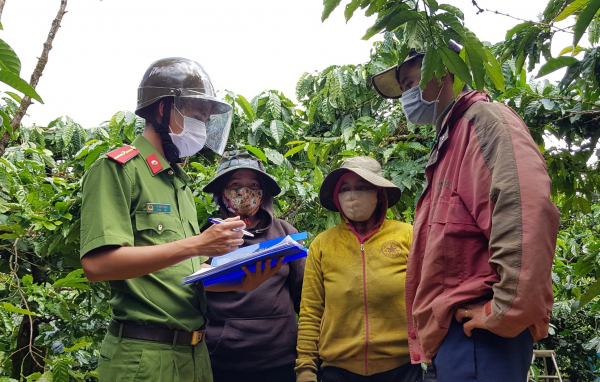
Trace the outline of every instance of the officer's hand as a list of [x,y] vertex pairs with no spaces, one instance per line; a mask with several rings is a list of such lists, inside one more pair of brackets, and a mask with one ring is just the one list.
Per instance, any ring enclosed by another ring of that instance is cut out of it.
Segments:
[[250,272],[246,267],[242,267],[242,269],[246,274],[242,282],[241,287],[243,291],[249,292],[255,289],[281,269],[284,257],[280,257],[274,267],[271,267],[271,259],[266,260],[265,267],[264,271],[262,268],[262,264],[260,261],[256,263],[256,269],[254,273]]
[[[197,240],[196,247],[198,251],[198,255],[202,255],[211,257],[220,256],[229,253],[238,249],[238,247],[244,243],[242,238],[243,234],[241,230],[245,228],[245,223],[239,219],[239,217],[225,219],[223,223],[213,225],[207,229],[201,234],[195,237]],[[240,229],[236,231],[235,229]]]

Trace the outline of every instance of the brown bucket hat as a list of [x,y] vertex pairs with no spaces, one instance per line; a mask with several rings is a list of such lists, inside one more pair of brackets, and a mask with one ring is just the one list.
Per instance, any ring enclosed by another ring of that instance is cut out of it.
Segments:
[[204,192],[216,194],[220,193],[225,185],[223,181],[225,180],[225,175],[240,169],[250,169],[260,174],[264,188],[268,191],[271,196],[276,196],[282,191],[274,178],[266,172],[263,161],[244,150],[233,150],[224,153],[216,172],[215,176],[203,189]]
[[[401,97],[402,93],[399,82],[399,70],[402,65],[425,55],[425,51],[417,51],[413,48],[407,57],[400,65],[396,65],[374,75],[373,76],[371,82],[378,93],[384,98],[397,99]],[[447,48],[459,54],[460,54],[461,49],[458,45],[451,41],[450,42]]]
[[382,169],[380,163],[376,160],[372,158],[364,156],[360,156],[346,159],[339,168],[333,171],[327,176],[323,182],[319,192],[320,204],[329,210],[339,212],[334,202],[334,190],[337,183],[341,176],[348,172],[354,172],[373,185],[384,188],[386,190],[389,208],[396,204],[399,200],[401,195],[400,189],[389,180],[382,177]]

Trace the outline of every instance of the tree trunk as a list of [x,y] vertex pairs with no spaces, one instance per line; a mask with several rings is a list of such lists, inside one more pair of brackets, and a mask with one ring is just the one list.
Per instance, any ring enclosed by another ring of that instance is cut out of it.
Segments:
[[0,0],[0,17],[1,17],[3,9],[5,4],[5,0]]
[[[33,318],[33,325],[30,324],[29,318],[25,316],[22,321],[19,330],[17,338],[17,347],[18,351],[12,355],[12,369],[11,378],[21,381],[21,376],[27,376],[33,373],[38,372],[43,373],[43,369],[40,365],[44,364],[43,358],[30,352],[30,338],[35,339],[39,334],[39,319]],[[30,332],[31,326],[33,326],[33,335],[30,337]]]
[[[48,56],[49,52],[52,48],[52,43],[55,37],[63,17],[66,11],[67,0],[61,0],[60,7],[56,17],[53,21],[41,55],[32,76],[29,84],[35,89],[38,83],[44,69],[48,61]],[[17,112],[10,123],[10,124],[15,132],[19,127],[22,119],[31,103],[31,98],[27,96],[24,96]],[[0,158],[3,154],[11,141],[11,137],[6,131],[0,139]],[[0,5],[3,6],[5,0],[0,0]]]

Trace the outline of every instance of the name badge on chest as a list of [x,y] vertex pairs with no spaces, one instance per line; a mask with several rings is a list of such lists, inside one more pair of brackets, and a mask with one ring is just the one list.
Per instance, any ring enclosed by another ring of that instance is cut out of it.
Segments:
[[171,208],[170,204],[156,203],[147,203],[147,212],[150,213],[169,213],[171,212]]

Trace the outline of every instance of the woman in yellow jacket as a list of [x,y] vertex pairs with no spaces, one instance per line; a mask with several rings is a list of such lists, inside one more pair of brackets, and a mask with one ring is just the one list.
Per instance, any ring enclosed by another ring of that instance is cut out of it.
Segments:
[[299,325],[296,368],[298,382],[317,382],[318,363],[322,362],[322,382],[410,382],[421,381],[422,375],[420,365],[411,365],[408,344],[404,292],[406,264],[412,237],[412,226],[398,221],[385,219],[387,209],[397,203],[400,197],[400,189],[381,176],[381,165],[370,157],[354,157],[343,162],[340,168],[333,171],[325,179],[320,190],[320,202],[327,209],[341,212],[342,223],[320,234],[311,243],[305,269]]

